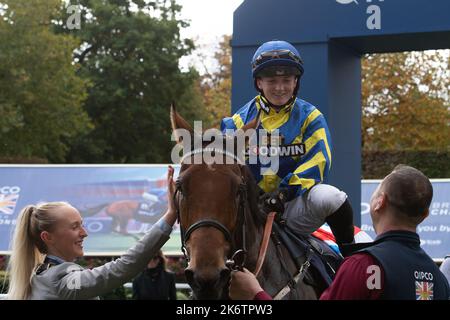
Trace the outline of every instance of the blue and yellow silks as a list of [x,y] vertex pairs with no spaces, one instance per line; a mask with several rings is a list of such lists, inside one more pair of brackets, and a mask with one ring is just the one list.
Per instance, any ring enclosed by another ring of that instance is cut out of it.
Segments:
[[328,127],[325,119],[321,112],[314,106],[307,102],[298,98],[289,105],[277,112],[272,108],[266,108],[263,97],[257,96],[241,108],[231,117],[223,118],[221,125],[221,130],[231,129],[236,130],[253,120],[261,108],[260,117],[260,123],[258,129],[262,128],[269,132],[278,129],[280,134],[283,138],[283,145],[297,144],[301,143],[305,144],[306,153],[302,156],[290,156],[280,157],[278,173],[261,175],[261,163],[248,164],[259,186],[266,192],[274,191],[278,188],[288,188],[288,201],[302,194],[315,185],[324,181],[327,177],[330,170],[332,159],[331,148],[331,139]]

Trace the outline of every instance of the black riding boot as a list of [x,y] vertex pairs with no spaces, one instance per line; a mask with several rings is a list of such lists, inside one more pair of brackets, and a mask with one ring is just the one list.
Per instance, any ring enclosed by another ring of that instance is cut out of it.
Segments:
[[349,244],[354,242],[353,212],[350,202],[346,199],[344,203],[339,207],[339,209],[329,216],[326,220],[332,231],[337,243],[340,248],[342,244]]

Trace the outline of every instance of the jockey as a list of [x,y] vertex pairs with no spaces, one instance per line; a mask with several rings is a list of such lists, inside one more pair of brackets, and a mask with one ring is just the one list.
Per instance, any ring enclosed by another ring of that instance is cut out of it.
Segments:
[[260,93],[241,108],[231,117],[223,118],[221,125],[221,131],[239,129],[253,120],[259,115],[258,129],[264,129],[269,133],[278,128],[278,140],[281,147],[286,146],[285,150],[302,150],[302,148],[288,148],[293,145],[303,146],[303,153],[285,153],[278,158],[279,164],[277,172],[264,170],[264,165],[259,161],[255,164],[248,164],[259,186],[265,193],[263,197],[266,211],[284,212],[283,218],[288,226],[296,233],[302,235],[309,235],[321,226],[324,222],[328,223],[339,245],[354,242],[352,208],[345,193],[333,186],[323,183],[327,177],[332,163],[332,153],[331,138],[325,118],[315,106],[296,97],[304,70],[303,62],[298,51],[290,43],[283,41],[270,41],[261,45],[256,51],[251,62],[255,88]]

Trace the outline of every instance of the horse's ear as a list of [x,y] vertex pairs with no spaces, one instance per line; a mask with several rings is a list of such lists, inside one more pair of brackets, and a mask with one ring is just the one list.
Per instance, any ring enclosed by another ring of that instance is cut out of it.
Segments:
[[255,129],[259,126],[260,120],[260,113],[258,112],[257,116],[251,121],[245,125],[241,128],[239,129],[245,132],[250,129]]
[[177,142],[180,143],[182,140],[181,136],[177,133],[177,129],[184,129],[188,131],[192,134],[193,134],[193,130],[191,126],[189,125],[185,119],[181,117],[176,110],[175,104],[173,103],[172,103],[170,111],[170,117],[173,133],[174,131],[175,137]]
[[260,122],[260,115],[259,111],[257,115],[255,118],[235,132],[235,136],[242,134],[244,135],[245,143],[245,149],[248,149],[249,142],[251,138],[255,135],[255,131],[251,132],[251,131],[256,129],[259,126]]

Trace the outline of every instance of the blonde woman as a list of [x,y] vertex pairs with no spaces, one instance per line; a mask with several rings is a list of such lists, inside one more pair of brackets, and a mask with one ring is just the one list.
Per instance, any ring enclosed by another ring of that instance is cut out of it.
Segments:
[[174,184],[173,179],[174,169],[169,166],[167,177],[169,206],[166,213],[136,245],[131,248],[120,258],[93,269],[85,269],[73,262],[77,258],[83,256],[83,240],[88,235],[82,224],[82,220],[79,212],[69,204],[64,202],[55,202],[47,203],[36,206],[28,206],[23,209],[19,216],[14,235],[12,253],[9,266],[10,282],[8,294],[8,299],[98,299],[98,296],[106,293],[129,281],[142,271],[149,261],[169,238],[172,227],[176,219],[176,212],[173,205]]

